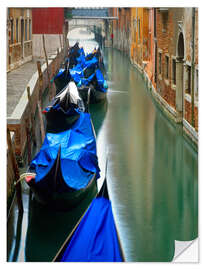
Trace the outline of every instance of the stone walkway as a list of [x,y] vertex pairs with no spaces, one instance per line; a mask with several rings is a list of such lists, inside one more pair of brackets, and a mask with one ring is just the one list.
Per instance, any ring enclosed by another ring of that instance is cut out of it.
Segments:
[[[33,74],[37,71],[37,66],[36,61],[38,60],[33,60],[29,62],[24,64],[18,68],[7,73],[7,117],[12,115],[12,114],[26,87]],[[40,63],[43,64],[44,61]]]

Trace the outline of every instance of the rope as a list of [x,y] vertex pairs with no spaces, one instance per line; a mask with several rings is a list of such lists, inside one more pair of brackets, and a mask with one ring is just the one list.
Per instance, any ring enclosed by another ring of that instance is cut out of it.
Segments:
[[16,185],[20,182],[27,176],[31,176],[35,177],[36,175],[36,173],[22,173],[24,174],[20,175],[20,177],[15,183],[14,181],[14,185]]

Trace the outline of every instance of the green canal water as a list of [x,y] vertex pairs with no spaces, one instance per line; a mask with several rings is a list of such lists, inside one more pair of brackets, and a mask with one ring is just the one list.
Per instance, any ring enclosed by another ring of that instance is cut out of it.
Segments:
[[[173,260],[175,249],[175,240],[184,241],[189,241],[198,237],[198,154],[183,136],[181,126],[173,125],[163,114],[153,101],[141,75],[130,63],[127,57],[122,53],[114,49],[105,48],[104,57],[109,87],[106,102],[91,105],[90,110],[97,138],[97,149],[102,178],[104,177],[105,165],[107,159],[107,182],[115,220],[120,237],[126,261],[131,262],[151,262],[160,261],[165,262]],[[24,186],[24,205],[25,211],[23,217],[17,218],[17,206],[14,207],[8,225],[8,261],[51,261],[84,210],[89,204],[94,193],[83,202],[81,206],[66,213],[58,213],[45,209],[34,203],[29,203],[29,189]]]
[[105,49],[105,63],[107,71],[109,88],[108,93],[108,105],[103,109],[103,113],[94,106],[92,110],[92,117],[95,126],[99,126],[97,133],[98,156],[102,165],[104,156],[108,156],[108,163],[107,180],[115,218],[125,255],[127,261],[170,261],[174,258],[175,246],[175,240],[184,241],[189,241],[198,237],[198,155],[183,136],[181,126],[173,125],[156,106],[152,99],[141,75],[130,63],[127,57],[122,53],[114,49]]

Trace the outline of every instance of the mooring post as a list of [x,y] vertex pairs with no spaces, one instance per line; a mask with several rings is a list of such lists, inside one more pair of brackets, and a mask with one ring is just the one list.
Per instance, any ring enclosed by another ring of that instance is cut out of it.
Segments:
[[40,102],[38,101],[37,105],[38,107],[38,111],[40,123],[41,138],[42,143],[43,143],[45,136],[45,132],[43,119],[42,115]]
[[[8,150],[11,157],[12,165],[14,172],[16,182],[17,181],[19,180],[20,176],[19,170],[16,159],[14,152],[12,143],[11,138],[10,131],[7,127],[7,138]],[[20,214],[24,213],[23,212],[22,194],[21,182],[17,182],[15,186],[16,190],[17,201],[18,207]]]
[[25,123],[26,121],[26,130],[27,146],[27,156],[28,164],[30,164],[31,160],[31,150],[32,152],[31,147],[31,142],[30,129],[31,131],[30,126],[30,118],[28,118],[30,117],[26,118]]
[[33,142],[36,146],[36,141],[35,130],[34,119],[34,115],[32,111],[32,105],[30,92],[30,88],[28,85],[27,89],[28,101],[28,107],[30,116],[31,126],[32,134]]
[[[31,161],[32,155],[32,149],[31,136],[30,132],[31,134],[30,123],[30,119],[29,117],[25,120],[26,122],[26,129],[27,145],[27,152],[28,150],[27,156],[28,166],[29,166]],[[32,195],[32,191],[30,188],[29,192],[30,190],[29,195],[30,200]]]
[[43,33],[42,38],[43,42],[43,46],[45,58],[46,63],[47,67],[48,84],[49,86],[49,100],[51,100],[53,96],[51,82],[49,71],[48,57],[47,56],[45,42],[45,38]]
[[59,38],[61,50],[62,50],[62,44],[61,35],[59,33]]
[[41,104],[42,107],[42,95],[43,81],[43,75],[41,69],[41,62],[39,61],[37,61],[37,66],[39,78],[39,94],[38,98]]

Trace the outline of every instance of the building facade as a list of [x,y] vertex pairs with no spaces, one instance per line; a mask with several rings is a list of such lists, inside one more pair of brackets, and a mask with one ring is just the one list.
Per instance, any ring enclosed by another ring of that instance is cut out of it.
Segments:
[[140,71],[144,73],[154,91],[155,96],[161,105],[176,122],[183,124],[183,128],[193,140],[197,143],[198,139],[198,8],[119,8],[118,16],[118,20],[112,23],[112,32],[114,35],[112,46],[129,54],[130,60]]
[[130,56],[130,45],[131,41],[130,40],[131,36],[130,25],[131,12],[131,8],[113,8],[113,15],[114,17],[118,16],[118,18],[117,20],[113,20],[110,25],[109,35],[110,35],[112,43],[111,43],[113,47],[118,49],[124,52],[128,55]]
[[32,60],[32,9],[28,8],[8,8],[7,11],[7,71],[14,69],[28,61]]

